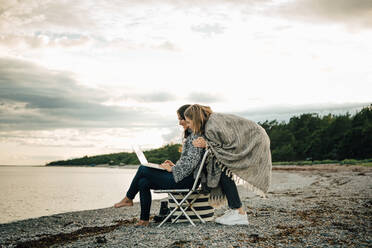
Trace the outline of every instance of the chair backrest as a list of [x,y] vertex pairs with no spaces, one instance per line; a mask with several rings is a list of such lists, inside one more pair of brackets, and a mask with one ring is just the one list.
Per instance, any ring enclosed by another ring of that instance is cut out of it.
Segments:
[[195,191],[198,185],[201,174],[203,168],[209,151],[207,149],[204,154],[198,170],[197,175],[195,179],[195,181],[192,188],[192,191]]

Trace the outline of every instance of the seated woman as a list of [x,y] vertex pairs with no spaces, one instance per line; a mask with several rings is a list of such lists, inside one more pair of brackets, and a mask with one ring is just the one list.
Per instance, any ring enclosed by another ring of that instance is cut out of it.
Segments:
[[127,192],[125,197],[119,202],[114,205],[115,209],[126,206],[133,206],[133,200],[138,192],[140,192],[140,204],[141,208],[140,221],[135,225],[140,226],[148,226],[149,222],[151,203],[152,199],[150,189],[178,189],[189,188],[191,189],[195,181],[193,172],[198,168],[202,159],[205,149],[193,146],[192,142],[197,139],[200,135],[195,134],[190,131],[185,121],[184,112],[190,105],[184,105],[177,110],[177,112],[179,123],[184,129],[184,138],[185,138],[180,159],[179,159],[175,165],[172,161],[167,160],[159,166],[166,170],[161,170],[141,165],[138,169]]

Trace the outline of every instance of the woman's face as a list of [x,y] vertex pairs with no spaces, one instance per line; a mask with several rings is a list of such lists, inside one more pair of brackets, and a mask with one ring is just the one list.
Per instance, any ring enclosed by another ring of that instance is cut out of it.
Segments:
[[184,129],[184,130],[188,129],[188,124],[187,126],[186,120],[182,119],[182,117],[177,113],[178,118],[179,122],[179,126],[180,124]]
[[192,130],[193,130],[193,125],[194,127],[192,120],[187,117],[185,117],[186,120],[185,121],[187,126]]

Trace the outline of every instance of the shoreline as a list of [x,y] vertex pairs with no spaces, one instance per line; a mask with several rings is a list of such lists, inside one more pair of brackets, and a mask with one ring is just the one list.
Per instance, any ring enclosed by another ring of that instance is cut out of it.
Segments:
[[[72,167],[81,168],[103,168],[124,169],[136,169],[141,165],[114,165],[102,164],[100,165],[93,165],[95,166],[87,165],[0,165],[0,167],[43,167],[48,168],[63,167],[74,168]],[[369,166],[360,165],[333,163],[331,163],[327,164],[320,164],[304,165],[288,164],[272,165],[273,170],[291,170],[285,168],[299,168],[297,169],[311,167],[316,168],[316,170],[321,169],[321,167],[336,166],[343,166],[347,167],[352,166],[360,166],[367,167]]]
[[[116,209],[112,207],[100,209],[64,213],[2,224],[0,224],[0,247],[119,247],[126,243],[131,248],[139,245],[157,247],[196,247],[200,246],[211,247],[278,247],[282,246],[301,247],[305,246],[316,247],[325,245],[332,246],[368,247],[372,243],[371,222],[372,193],[371,186],[372,168],[356,166],[332,166],[316,170],[302,167],[300,171],[292,167],[290,171],[288,167],[278,168],[273,171],[273,184],[268,193],[268,199],[263,199],[245,190],[242,185],[238,185],[239,192],[250,222],[250,226],[224,226],[211,222],[193,227],[187,223],[167,224],[158,229],[153,222],[147,229],[135,228],[134,224],[139,216],[139,203],[135,203],[133,207]],[[161,200],[154,200],[151,209],[151,216],[157,214]],[[215,216],[220,216],[226,208],[215,210]]]
[[[97,165],[93,165],[95,166],[89,165],[0,165],[0,167],[46,167],[50,168],[57,167],[69,167],[69,168],[73,167],[94,168],[106,168],[127,169],[135,169],[139,167],[141,165],[114,165],[104,164],[101,164]],[[273,169],[282,170],[286,168],[302,168],[311,167],[319,169],[321,169],[321,167],[336,166],[343,166],[347,167],[352,166],[357,166],[369,167],[367,166],[356,164],[349,164],[331,163],[327,163],[325,164],[312,164],[308,165],[288,164],[277,164],[279,165],[274,164],[272,165]]]
[[[141,165],[122,165],[124,166],[114,165],[103,164],[101,165],[97,165],[93,166],[87,165],[45,165],[44,167],[52,168],[55,167],[70,167],[68,168],[75,167],[92,168],[106,168],[123,169],[135,169],[139,167]],[[41,167],[43,167],[42,165]]]

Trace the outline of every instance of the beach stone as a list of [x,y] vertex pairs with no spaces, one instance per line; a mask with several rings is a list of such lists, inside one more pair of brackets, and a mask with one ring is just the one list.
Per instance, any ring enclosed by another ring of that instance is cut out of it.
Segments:
[[[246,190],[243,185],[238,185],[239,193],[248,215],[249,226],[224,226],[209,221],[205,224],[197,223],[195,228],[188,223],[166,224],[159,229],[156,223],[152,223],[146,228],[137,228],[133,226],[138,220],[140,206],[136,202],[133,207],[116,209],[109,208],[61,214],[3,224],[0,224],[0,247],[7,247],[367,247],[371,247],[372,200],[371,175],[372,169],[366,167],[362,169],[358,168],[358,172],[352,171],[353,167],[344,167],[331,171],[320,168],[316,170],[308,170],[304,167],[296,168],[296,170],[273,170],[273,179],[267,199],[256,197]],[[160,199],[152,202],[151,217],[159,213]],[[222,215],[227,207],[215,210],[216,216]],[[357,173],[365,173],[363,177]]]
[[105,243],[107,243],[107,240],[105,236],[99,236],[101,237],[96,237],[96,242],[100,244]]

